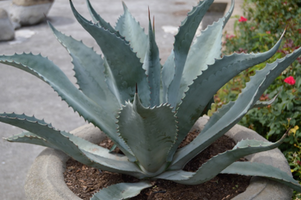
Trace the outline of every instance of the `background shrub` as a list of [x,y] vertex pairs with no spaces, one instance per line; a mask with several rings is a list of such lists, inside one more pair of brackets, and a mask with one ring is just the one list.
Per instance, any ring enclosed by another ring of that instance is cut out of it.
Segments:
[[[237,20],[234,27],[234,35],[225,34],[224,50],[224,54],[259,52],[264,52],[271,48],[278,40],[285,29],[287,29],[285,37],[281,47],[274,56],[265,63],[255,66],[247,71],[243,72],[228,83],[219,91],[215,97],[215,104],[213,104],[211,112],[213,112],[218,108],[232,100],[235,100],[242,89],[256,70],[262,69],[266,64],[274,61],[290,53],[301,45],[301,0],[276,0],[272,1],[258,0],[245,0],[243,7],[244,16],[235,16]],[[301,60],[299,57],[289,68],[279,75],[279,76],[260,98],[261,101],[266,101],[271,99],[278,94],[278,98],[270,105],[266,107],[252,109],[239,123],[254,130],[271,141],[279,140],[286,131],[290,129],[289,134],[284,143],[280,147],[288,160],[295,178],[301,181],[301,78]],[[297,199],[300,194],[296,194],[295,199]]]

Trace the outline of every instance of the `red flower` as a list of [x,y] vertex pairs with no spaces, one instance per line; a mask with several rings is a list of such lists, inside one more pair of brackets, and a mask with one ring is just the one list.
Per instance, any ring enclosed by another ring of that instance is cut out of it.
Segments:
[[284,82],[285,82],[289,84],[290,85],[294,85],[295,84],[295,80],[293,76],[290,76],[286,78],[285,77]]
[[242,22],[246,22],[247,20],[247,18],[246,18],[242,16],[241,16],[239,20],[237,21]]
[[235,35],[231,35],[227,34],[226,37],[226,39],[231,39],[235,37]]

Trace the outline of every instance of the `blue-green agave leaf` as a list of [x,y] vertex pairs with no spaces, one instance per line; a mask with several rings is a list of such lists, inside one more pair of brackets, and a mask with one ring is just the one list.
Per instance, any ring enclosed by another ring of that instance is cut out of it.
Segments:
[[[132,162],[128,161],[129,160],[120,159],[120,157],[116,157],[115,159],[108,158],[105,156],[99,153],[95,153],[90,151],[86,151],[82,148],[81,151],[88,159],[92,161],[92,163],[90,164],[86,164],[86,165],[103,170],[104,170],[117,173],[125,174],[141,179],[146,177],[145,173],[140,170],[137,166],[137,165]],[[106,152],[113,155],[110,151]]]
[[[283,38],[284,34],[283,34],[275,46],[268,51],[263,53],[252,54],[233,54],[229,56],[225,56],[221,59],[217,59],[214,64],[208,66],[208,69],[202,72],[202,74],[195,79],[192,85],[190,85],[188,90],[182,103],[179,108],[178,113],[178,118],[185,118],[186,115],[190,120],[190,124],[194,125],[194,122],[198,119],[204,108],[205,108],[212,97],[221,87],[235,76],[241,72],[255,65],[265,61],[275,54],[279,47]],[[189,107],[197,108],[192,111],[194,114],[189,113],[185,110]],[[202,99],[193,98],[195,94],[199,94],[201,91]],[[216,84],[211,84],[214,82]]]
[[[175,154],[174,163],[175,168],[182,167],[191,159],[206,148],[216,140],[224,134],[238,122],[254,105],[261,95],[277,76],[293,62],[301,53],[301,47],[292,53],[283,58],[278,60],[271,64],[267,64],[265,68],[257,72],[251,79],[243,90],[236,101],[227,105],[225,109],[210,123],[210,126],[205,125],[204,130],[195,138],[193,142],[182,148]],[[179,122],[178,126],[180,126],[180,116],[179,118]]]
[[128,101],[121,111],[118,120],[118,129],[121,136],[128,145],[138,160],[138,163],[142,170],[151,173],[159,173],[158,170],[164,171],[167,166],[167,155],[176,138],[177,131],[176,120],[171,108],[167,105],[162,105],[158,107],[150,108],[143,107],[140,102],[138,95],[136,95],[133,104]]
[[58,40],[67,50],[72,58],[72,62],[74,65],[75,76],[80,89],[85,94],[97,104],[106,109],[108,113],[111,113],[114,117],[117,112],[121,107],[118,102],[116,98],[109,88],[105,80],[106,78],[104,73],[105,69],[104,64],[104,60],[92,49],[86,46],[81,42],[77,41],[71,37],[65,35],[58,31],[49,23],[49,25],[53,31],[56,36]]
[[196,79],[201,73],[207,69],[208,65],[213,65],[216,59],[221,57],[222,39],[222,31],[225,24],[227,20],[232,13],[234,9],[234,1],[232,0],[231,6],[229,10],[225,16],[207,27],[204,31],[201,32],[201,35],[196,38],[196,40],[190,49],[188,55],[185,65],[182,78],[181,80],[180,89],[178,93],[178,98],[177,103],[179,103],[184,96],[184,92],[188,90],[188,86],[192,84],[194,79]]
[[[124,12],[118,19],[115,26],[115,30],[119,31],[117,32],[122,32],[124,28],[125,14]],[[124,9],[124,5],[123,3],[123,7]]]
[[124,2],[122,2],[124,10],[124,12],[123,16],[119,18],[116,28],[123,37],[125,37],[126,41],[128,41],[134,52],[137,53],[137,57],[140,59],[141,63],[144,61],[144,58],[147,52],[148,41],[148,37],[145,33],[144,30],[131,14],[128,9]]
[[[60,150],[64,152],[68,155],[75,159],[84,164],[104,170],[112,171],[118,173],[124,173],[136,176],[139,176],[141,173],[134,163],[129,162],[126,156],[110,154],[108,149],[106,149],[87,141],[73,135],[67,132],[61,131],[54,129],[51,125],[46,123],[42,120],[39,120],[34,117],[30,117],[23,114],[19,115],[14,113],[9,114],[5,113],[0,113],[0,120],[1,122],[10,124],[29,131],[31,133],[27,133],[10,137],[11,138],[6,139],[11,142],[25,142],[44,146],[49,147]],[[96,160],[91,159],[92,155],[98,158],[96,163]],[[34,137],[34,141],[29,141],[30,137]],[[25,135],[28,139],[21,139]]]
[[132,183],[120,183],[113,185],[109,186],[106,188],[100,190],[100,191],[93,195],[93,197],[89,200],[102,200],[106,199],[115,200],[121,200],[131,198],[136,196],[144,189],[151,187],[152,185],[151,183],[144,181],[140,181],[142,182]]
[[86,157],[92,162],[87,164],[87,165],[104,170],[110,171],[113,172],[126,174],[137,177],[144,177],[143,173],[141,171],[133,162],[129,162],[129,157],[119,154],[114,153],[114,154],[110,153],[110,150],[109,150],[98,145],[92,143],[81,138],[75,136],[67,132],[61,132],[61,135],[62,134],[68,138],[73,144],[77,146],[84,155]]
[[[283,141],[285,137],[275,143],[263,142],[261,141],[247,140],[240,143],[233,149],[217,155],[212,158],[202,165],[197,171],[193,173],[180,170],[179,173],[172,172],[168,172],[161,175],[157,178],[160,178],[173,181],[181,184],[192,185],[200,184],[210,180],[213,178],[228,166],[238,160],[238,159],[248,155],[277,148]],[[169,175],[172,174],[172,176]]]
[[235,4],[235,0],[231,0],[231,5],[229,11],[225,14],[224,19],[224,23],[223,28],[224,28],[228,21],[231,17],[232,14],[234,10]]
[[149,15],[149,35],[148,40],[149,38],[148,45],[148,50],[145,56],[143,67],[146,71],[146,73],[148,76],[148,80],[150,88],[150,106],[152,107],[160,104],[160,88],[161,81],[160,83],[161,73],[161,67],[159,55],[159,50],[155,40],[155,33],[152,27],[151,21]]
[[109,31],[118,35],[119,33],[109,24],[111,23],[106,22],[95,10],[92,6],[89,0],[86,0],[88,8],[89,11],[93,21],[94,21],[95,24],[97,24],[105,29],[109,30]]
[[[225,56],[221,59],[217,59],[214,64],[208,66],[208,69],[202,72],[202,74],[195,79],[193,83],[189,87],[189,89],[186,93],[186,95],[183,100],[178,109],[177,115],[179,123],[179,139],[178,144],[185,138],[190,129],[203,112],[208,105],[212,98],[221,87],[231,79],[238,74],[244,70],[255,65],[265,61],[271,57],[276,52],[280,45],[283,35],[274,47],[268,51],[263,53],[253,54],[234,54],[230,56]],[[203,98],[194,98],[197,96],[201,96]]]
[[[212,55],[212,57],[216,58],[220,55],[221,51],[221,42],[215,40],[221,40],[222,35],[219,37],[215,38],[214,42],[211,41],[212,37],[208,39],[210,35],[217,36],[219,32],[215,30],[219,30],[220,20],[217,25],[215,22],[215,27],[209,26],[202,34],[198,39],[198,42],[194,43],[189,51],[188,56],[184,68],[183,76],[184,76],[181,80],[180,88],[180,92],[178,92],[178,97],[181,97],[187,85],[185,83],[187,78],[192,80],[195,79],[197,75],[201,74],[202,70],[208,69],[206,63],[211,64],[207,61],[203,61],[203,59],[197,59],[199,55],[203,57],[203,54],[208,57],[207,60],[210,60],[208,55]],[[170,55],[166,61],[163,66],[162,73],[162,87],[163,87],[161,103],[168,103],[168,89],[174,77],[175,71],[175,56],[173,50]],[[223,28],[231,16],[232,12],[234,8],[234,0],[231,1],[231,6],[229,10],[223,19]],[[203,50],[206,48],[195,49],[198,47],[204,42],[215,43],[214,45],[201,45],[206,46],[210,48],[212,47],[211,52],[206,49],[205,53]],[[199,68],[193,68],[194,70],[201,71],[199,72],[192,72],[191,67],[196,66]],[[179,98],[176,103],[180,103]],[[198,52],[203,52],[203,53],[196,53]],[[198,62],[200,60],[203,62]],[[196,62],[195,57],[197,60]],[[189,85],[192,83],[188,84]]]
[[12,136],[8,138],[3,138],[7,141],[12,142],[26,143],[38,145],[51,148],[57,149],[58,148],[54,145],[53,145],[43,138],[33,133],[29,132],[23,132],[23,133]]
[[105,80],[112,93],[114,94],[118,101],[120,105],[122,104],[121,99],[123,98],[121,98],[119,90],[115,80],[114,75],[105,57],[103,58],[104,62],[104,66],[105,70],[104,72],[106,79],[107,80]]
[[113,79],[117,86],[121,103],[124,104],[125,101],[132,100],[134,96],[137,83],[139,91],[141,91],[140,97],[143,104],[147,106],[149,105],[150,97],[150,92],[145,72],[142,68],[142,64],[127,42],[122,38],[119,37],[115,34],[91,23],[81,16],[75,9],[71,1],[70,0],[71,7],[75,17],[78,21],[91,35],[97,42],[106,58],[108,64],[112,75],[111,79]]
[[177,102],[178,92],[180,85],[183,71],[190,47],[194,37],[197,29],[206,12],[209,8],[213,1],[214,0],[207,0],[203,1],[200,1],[198,5],[191,10],[188,14],[186,18],[182,23],[176,36],[175,37],[174,47],[175,63],[175,72],[174,77],[169,87],[168,92],[168,103],[170,103],[172,107],[175,107]]
[[232,106],[236,103],[231,101],[231,102],[228,103],[224,105],[220,108],[214,113],[213,114],[209,119],[202,131],[202,132],[206,132],[211,126],[215,125],[215,123],[225,115],[232,107]]
[[[42,120],[35,119],[34,117],[30,117],[25,115],[24,114],[20,115],[13,113],[0,113],[0,121],[4,123],[10,124],[29,131],[41,138],[45,139],[47,142],[56,147],[55,149],[58,149],[63,150],[66,154],[70,155],[70,154],[76,157],[81,157],[81,153],[77,147],[66,137],[59,131],[54,129],[51,125],[49,125]],[[86,163],[88,162],[88,160],[83,159],[86,157],[84,157],[80,160]]]
[[261,163],[251,162],[235,162],[229,166],[220,173],[225,174],[233,174],[251,176],[259,176],[263,177],[282,183],[299,192],[301,192],[301,188],[300,184],[289,175],[285,172],[275,167]]
[[[259,146],[265,146],[272,145],[273,143],[268,141],[264,141],[252,139],[251,140],[249,139],[244,139],[246,140],[242,140],[237,143],[233,148],[233,150],[246,147],[246,146],[250,146],[254,147]],[[284,134],[282,137],[277,143],[281,144],[286,136],[288,135]]]
[[254,104],[253,108],[259,108],[264,107],[270,105],[275,102],[275,101],[277,98],[279,94],[279,93],[276,95],[271,99],[267,101],[258,101]]
[[162,96],[161,103],[167,103],[168,101],[168,90],[169,86],[171,83],[174,77],[175,71],[175,63],[174,59],[175,59],[174,55],[174,51],[171,52],[171,53],[164,64],[162,70]]
[[116,120],[115,116],[108,112],[103,108],[98,105],[93,101],[85,95],[73,85],[66,75],[52,62],[46,58],[39,55],[27,54],[16,54],[9,56],[0,56],[0,63],[6,64],[17,68],[25,71],[37,77],[45,82],[51,86],[58,94],[61,98],[65,101],[86,120],[92,123],[98,127],[103,131],[111,138],[113,142],[117,144],[127,156],[131,157],[131,153],[126,145],[118,136],[116,132],[117,125],[115,124]]

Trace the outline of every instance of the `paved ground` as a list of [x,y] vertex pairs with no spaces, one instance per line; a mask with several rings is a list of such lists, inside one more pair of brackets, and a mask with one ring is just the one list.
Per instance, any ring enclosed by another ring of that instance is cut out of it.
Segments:
[[[38,118],[44,118],[47,122],[52,123],[54,127],[64,130],[69,131],[85,123],[72,109],[68,108],[67,104],[61,100],[51,88],[43,82],[24,72],[4,65],[0,65],[0,112],[8,112],[25,113],[29,115],[34,115]],[[157,40],[161,53],[162,60],[165,60],[171,50],[173,39],[172,35],[184,18],[186,14],[197,2],[197,0],[176,1],[170,0],[161,1],[157,0],[148,1],[144,0],[140,1],[126,0],[126,3],[132,13],[143,27],[147,27],[147,7],[149,6],[152,15],[155,15],[156,23]],[[24,144],[10,143],[0,140],[0,200],[20,200],[24,199],[23,183],[24,184],[26,173],[34,159],[43,149],[42,147]],[[8,54],[26,52],[40,53],[45,56],[47,56],[64,71],[71,80],[75,83],[74,75],[70,61],[70,57],[62,46],[58,43],[45,22],[41,24],[36,26],[20,28],[16,33],[17,40],[10,42],[0,42],[0,54]],[[72,35],[75,39],[82,40],[86,45],[95,47],[98,52],[99,51],[93,40],[74,19],[69,6],[68,1],[55,1],[48,16],[48,20],[58,29],[68,35]],[[113,0],[91,0],[91,2],[99,13],[107,20],[114,25],[122,11],[121,1]],[[21,130],[5,124],[0,124],[0,137],[7,137],[21,132]],[[90,19],[86,7],[85,1],[79,0],[73,0],[75,6],[84,16]],[[2,0],[0,6],[8,10],[10,1]],[[239,4],[240,6],[243,0],[236,0],[236,6],[235,15],[240,13]],[[230,30],[233,23],[233,19],[226,28]],[[229,2],[229,0],[218,0],[218,2]]]

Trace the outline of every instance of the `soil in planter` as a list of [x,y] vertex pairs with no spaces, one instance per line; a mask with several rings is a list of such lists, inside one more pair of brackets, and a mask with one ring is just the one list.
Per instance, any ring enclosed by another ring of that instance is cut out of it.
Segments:
[[[152,181],[153,187],[144,190],[137,196],[131,199],[136,200],[216,200],[228,200],[245,191],[249,184],[250,177],[234,175],[219,175],[207,182],[199,185],[193,186],[178,184],[170,181],[160,180]],[[116,173],[112,173],[107,171],[101,171],[91,167],[86,166],[72,159],[67,161],[66,168],[64,175],[66,184],[76,195],[85,200],[89,200],[93,194],[102,188],[114,184],[124,182],[135,182],[140,181],[133,177]],[[217,154],[233,148],[235,144],[233,140],[225,136],[223,136],[187,164],[184,169],[186,171],[195,171],[206,161]],[[182,147],[188,144],[199,133],[196,131],[189,134],[179,147]],[[105,140],[99,145],[110,148],[113,143],[109,140]]]

